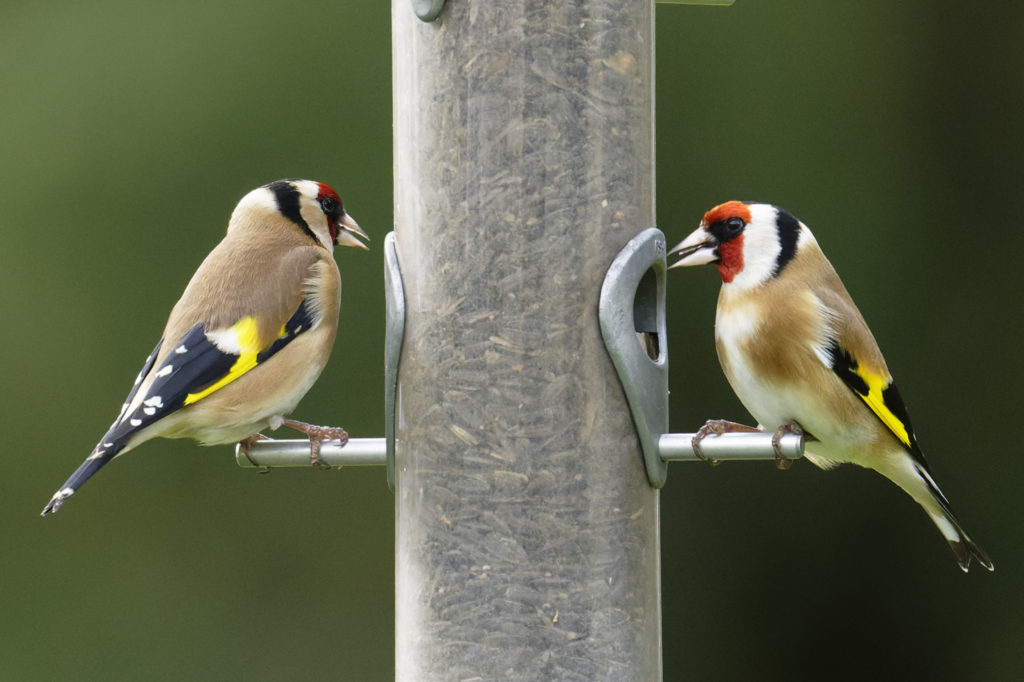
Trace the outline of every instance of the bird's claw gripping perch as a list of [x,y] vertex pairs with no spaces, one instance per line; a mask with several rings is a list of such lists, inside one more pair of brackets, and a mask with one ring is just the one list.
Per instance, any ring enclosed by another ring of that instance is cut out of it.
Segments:
[[[734,422],[722,419],[711,419],[698,429],[691,442],[691,446],[696,457],[706,462],[712,466],[716,466],[722,462],[706,456],[700,444],[704,439],[710,435],[714,435],[719,436],[725,433],[740,432],[757,432],[758,429]],[[778,449],[776,446],[776,451],[778,454]]]
[[239,442],[240,449],[248,461],[262,473],[268,473],[271,468],[261,465],[255,461],[251,455],[251,447],[253,443],[264,440],[274,440],[260,432]]
[[775,455],[776,467],[780,470],[789,470],[795,460],[785,457],[782,452],[781,444],[781,440],[785,435],[792,434],[804,436],[804,432],[801,426],[793,421],[782,425],[773,433],[772,440],[772,444]]
[[324,463],[320,456],[321,445],[323,441],[337,440],[342,447],[348,442],[349,436],[346,430],[340,427],[329,427],[310,424],[290,419],[284,419],[282,424],[292,429],[304,433],[310,440],[310,462],[312,466],[320,470],[325,470],[331,468],[328,464]]

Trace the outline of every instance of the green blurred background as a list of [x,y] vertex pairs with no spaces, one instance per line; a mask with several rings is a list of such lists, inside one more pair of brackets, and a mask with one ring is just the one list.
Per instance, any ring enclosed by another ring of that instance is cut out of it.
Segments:
[[[155,441],[108,468],[57,516],[43,521],[37,513],[106,428],[192,271],[220,237],[236,199],[255,186],[282,177],[308,177],[331,183],[373,239],[372,252],[338,251],[345,284],[342,327],[332,362],[297,414],[313,422],[343,424],[357,437],[382,435],[383,299],[381,241],[391,226],[390,8],[387,2],[7,2],[0,9],[0,152],[2,368],[7,446],[0,470],[3,537],[0,553],[0,680],[172,680],[391,679],[393,674],[393,501],[381,469],[255,473],[237,468],[230,447],[203,449],[187,442]],[[989,552],[998,570],[961,573],[937,531],[907,496],[874,473],[848,467],[826,474],[803,462],[782,473],[768,463],[673,466],[662,498],[665,679],[1022,679],[1024,647],[1020,485],[1024,470],[1015,433],[1022,375],[1020,344],[1024,111],[1024,4],[878,0],[845,2],[739,0],[733,8],[659,6],[657,23],[658,223],[672,241],[684,237],[711,205],[733,198],[778,202],[809,224],[871,324],[901,387],[934,472],[970,532]],[[709,416],[750,421],[720,374],[711,339],[718,275],[710,270],[671,272],[669,313],[673,428],[690,431]]]

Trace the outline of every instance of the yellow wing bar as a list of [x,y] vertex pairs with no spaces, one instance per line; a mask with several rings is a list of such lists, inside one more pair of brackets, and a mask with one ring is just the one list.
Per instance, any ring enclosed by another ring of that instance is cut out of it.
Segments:
[[901,401],[898,406],[890,406],[886,401],[885,392],[892,384],[884,377],[867,371],[859,366],[855,371],[864,382],[869,390],[866,394],[855,391],[886,426],[906,447],[911,447],[910,433],[906,423],[894,413],[893,409],[905,412]]
[[220,348],[229,347],[234,351],[237,347],[237,358],[225,375],[199,392],[187,394],[184,402],[186,406],[196,402],[230,383],[253,368],[257,365],[257,357],[260,351],[258,333],[258,326],[255,318],[251,316],[246,316],[233,325],[229,330],[222,332],[217,344]]

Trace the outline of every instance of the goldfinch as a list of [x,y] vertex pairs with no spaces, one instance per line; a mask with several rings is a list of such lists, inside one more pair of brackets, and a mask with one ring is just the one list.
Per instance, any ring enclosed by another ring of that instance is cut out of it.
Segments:
[[336,335],[340,304],[341,278],[332,254],[335,245],[367,248],[361,240],[369,237],[346,212],[336,192],[327,185],[309,180],[288,179],[270,183],[245,194],[232,213],[225,237],[204,260],[171,312],[159,342],[143,366],[117,418],[89,456],[51,498],[41,515],[53,513],[108,461],[153,438],[192,438],[205,445],[255,441],[261,429],[286,425],[310,436],[312,461],[317,465],[320,440],[348,440],[343,429],[315,426],[285,418],[314,383],[327,363]]
[[[965,573],[973,557],[989,571],[994,567],[985,552],[967,535],[935,481],[924,458],[903,403],[881,353],[865,321],[809,229],[788,212],[773,205],[730,201],[708,210],[698,228],[670,251],[681,258],[670,267],[715,263],[722,278],[715,325],[715,342],[720,363],[733,390],[762,428],[778,433],[802,431],[807,438],[806,458],[825,470],[847,461],[870,468],[889,478],[920,504],[948,542]],[[702,434],[728,431],[731,423],[709,422]]]

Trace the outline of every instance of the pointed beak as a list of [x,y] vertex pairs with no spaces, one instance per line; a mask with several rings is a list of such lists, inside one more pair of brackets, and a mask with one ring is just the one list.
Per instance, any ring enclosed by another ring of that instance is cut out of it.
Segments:
[[717,261],[719,257],[718,249],[719,243],[717,239],[709,233],[702,225],[672,249],[668,255],[677,255],[681,258],[668,268],[682,267],[705,264]]
[[367,240],[371,239],[362,229],[354,219],[346,213],[342,213],[342,216],[338,223],[340,229],[337,236],[337,244],[343,246],[348,246],[360,248],[364,250],[368,250],[368,248],[359,238]]

